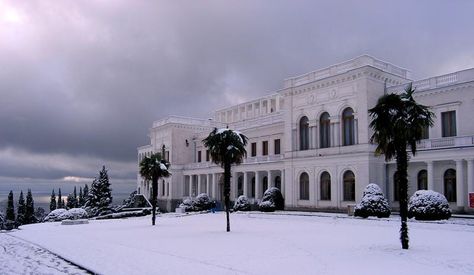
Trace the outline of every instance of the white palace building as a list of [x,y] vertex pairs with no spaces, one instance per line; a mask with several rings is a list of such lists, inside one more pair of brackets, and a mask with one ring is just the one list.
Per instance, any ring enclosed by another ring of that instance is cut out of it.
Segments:
[[[368,127],[370,120],[368,111],[384,93],[401,92],[411,80],[407,70],[366,55],[345,62],[284,80],[283,88],[263,97],[215,111],[213,120],[170,116],[154,122],[149,132],[150,144],[138,148],[138,161],[154,152],[161,152],[163,144],[171,166],[172,176],[164,181],[160,180],[158,196],[160,207],[171,212],[183,198],[192,197],[204,192],[217,200],[222,200],[223,182],[223,169],[212,163],[202,141],[214,127],[227,127],[240,131],[248,137],[247,157],[241,165],[232,167],[231,201],[243,194],[256,203],[268,187],[275,186],[282,190],[286,209],[321,211],[346,211],[347,207],[360,201],[364,187],[370,183],[376,183],[382,188],[392,207],[397,208],[398,202],[397,187],[394,183],[396,168],[395,162],[385,162],[383,156],[374,155],[375,145],[368,143],[373,130]],[[436,116],[434,126],[426,130],[425,137],[419,144],[417,155],[409,160],[409,195],[420,189],[429,189],[445,194],[454,212],[468,212],[474,209],[469,207],[468,192],[474,192],[474,68],[435,77],[414,81],[415,99],[420,103],[431,107]],[[145,182],[138,174],[137,181],[137,191],[148,197],[151,192],[151,183]]]

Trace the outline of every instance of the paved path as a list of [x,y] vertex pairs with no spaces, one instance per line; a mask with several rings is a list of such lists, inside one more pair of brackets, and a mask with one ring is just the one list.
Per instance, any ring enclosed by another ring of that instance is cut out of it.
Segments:
[[19,274],[90,274],[85,270],[75,265],[40,247],[15,237],[11,236],[7,233],[0,233],[0,275]]

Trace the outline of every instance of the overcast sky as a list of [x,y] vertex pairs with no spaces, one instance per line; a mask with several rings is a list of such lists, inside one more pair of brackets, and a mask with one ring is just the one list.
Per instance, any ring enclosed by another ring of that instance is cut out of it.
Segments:
[[126,191],[135,189],[136,148],[147,143],[148,129],[154,120],[170,114],[205,118],[211,116],[213,110],[264,95],[282,87],[282,79],[346,60],[365,53],[411,70],[414,80],[474,66],[474,1],[279,1],[134,1],[8,1],[0,0],[0,191],[20,186],[44,187],[49,191],[53,185],[69,185],[89,183],[104,163],[108,167],[113,188]]

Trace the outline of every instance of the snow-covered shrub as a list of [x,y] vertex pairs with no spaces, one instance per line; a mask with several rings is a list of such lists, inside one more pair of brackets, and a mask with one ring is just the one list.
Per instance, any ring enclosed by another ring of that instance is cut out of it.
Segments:
[[266,190],[264,194],[261,202],[259,205],[259,209],[264,212],[271,212],[277,210],[283,210],[284,208],[284,200],[280,190],[278,188],[274,187],[270,187],[270,188]]
[[71,208],[73,209],[69,209],[68,211],[70,218],[68,219],[74,219],[72,220],[79,219],[83,219],[88,217],[88,215],[86,211],[84,209],[80,208]]
[[240,195],[235,202],[233,209],[235,211],[249,211],[251,207],[248,198],[244,195]]
[[274,212],[276,210],[276,206],[273,201],[269,200],[265,201],[262,201],[259,205],[259,207],[260,211],[265,212]]
[[420,190],[415,192],[413,196],[409,199],[408,208],[408,217],[411,218],[413,217],[418,220],[434,220],[449,219],[451,215],[451,210],[448,202],[444,195],[434,191],[430,190]]
[[133,211],[129,211],[117,213],[114,213],[106,215],[96,217],[95,219],[99,220],[106,219],[116,219],[132,217],[136,217],[145,216],[151,214],[151,210],[147,209],[141,209],[143,210]]
[[69,210],[63,209],[58,209],[54,210],[47,215],[43,220],[45,222],[49,222],[60,221],[68,219],[81,219],[89,217],[87,213],[84,209],[80,208],[74,208]]
[[215,207],[215,202],[211,200],[207,193],[201,193],[195,198],[194,203],[194,207],[195,211],[199,211],[208,210],[214,207]]
[[45,217],[43,221],[46,222],[48,222],[61,221],[60,216],[61,216],[68,212],[67,211],[66,209],[61,208],[52,211]]
[[189,212],[194,211],[194,209],[193,207],[194,203],[192,199],[191,198],[188,198],[184,199],[182,203],[178,206],[181,208],[184,208],[185,212]]
[[354,212],[354,216],[358,216],[364,218],[371,216],[375,216],[379,218],[389,217],[391,213],[391,209],[380,188],[377,184],[371,183],[367,185],[363,192],[363,196],[360,203],[355,206]]
[[185,199],[179,206],[180,208],[184,208],[186,212],[199,211],[208,210],[215,207],[216,202],[215,201],[211,201],[210,197],[205,193],[200,193],[197,197],[193,199],[189,198]]

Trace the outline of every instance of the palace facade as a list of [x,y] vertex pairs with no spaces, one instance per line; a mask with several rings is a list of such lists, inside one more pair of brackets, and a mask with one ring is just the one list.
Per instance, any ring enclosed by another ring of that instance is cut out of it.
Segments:
[[[171,178],[160,180],[158,194],[159,206],[171,212],[183,198],[195,196],[200,193],[207,193],[217,200],[222,200],[223,182],[223,169],[212,163],[202,141],[214,127],[227,127],[240,131],[250,139],[247,148],[248,156],[241,165],[232,167],[231,199],[235,200],[239,195],[245,195],[253,201],[258,203],[267,187],[276,186],[282,190],[286,209],[337,211],[346,211],[347,207],[360,201],[364,187],[370,183],[376,183],[381,187],[392,206],[396,209],[398,205],[395,162],[385,162],[383,156],[377,156],[374,152],[376,146],[368,142],[372,133],[368,111],[384,93],[400,93],[410,81],[416,89],[414,96],[419,103],[430,106],[436,116],[434,126],[425,130],[425,138],[418,145],[418,154],[410,159],[408,175],[409,179],[409,195],[420,189],[430,189],[444,194],[449,201],[454,212],[469,212],[468,192],[474,192],[474,68],[412,82],[407,70],[366,55],[345,62],[284,80],[283,88],[267,96],[215,111],[213,120],[170,116],[154,122],[149,132],[150,144],[138,148],[138,162],[145,156],[161,151],[164,144],[166,157],[171,163]],[[151,193],[151,184],[137,175],[137,191],[149,197]]]

